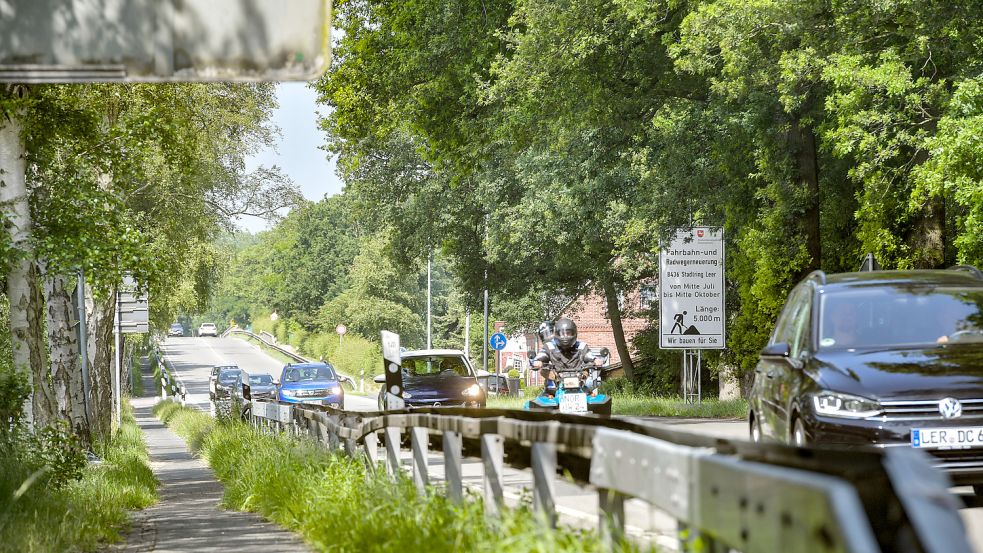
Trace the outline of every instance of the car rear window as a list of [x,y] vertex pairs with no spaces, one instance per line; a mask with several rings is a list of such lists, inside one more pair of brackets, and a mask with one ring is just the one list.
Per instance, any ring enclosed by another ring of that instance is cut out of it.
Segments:
[[250,385],[265,385],[272,384],[272,377],[269,375],[252,375],[249,379]]
[[457,356],[426,356],[428,357],[403,358],[402,363],[402,367],[408,374],[416,376],[432,376],[441,374],[448,375],[469,376],[470,373],[467,366],[462,358]]
[[819,349],[829,349],[932,345],[978,341],[983,343],[983,290],[971,288],[915,287],[885,287],[874,289],[858,289],[821,295]]
[[337,379],[332,367],[328,366],[313,367],[291,367],[286,370],[283,378],[284,382],[299,382],[312,381],[335,380]]

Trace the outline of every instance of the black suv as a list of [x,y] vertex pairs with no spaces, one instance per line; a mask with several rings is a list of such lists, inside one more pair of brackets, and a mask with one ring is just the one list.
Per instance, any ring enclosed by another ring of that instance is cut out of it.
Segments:
[[977,494],[983,493],[983,273],[972,267],[958,267],[949,270],[879,271],[827,275],[817,270],[793,289],[767,346],[761,353],[750,398],[749,428],[753,441],[768,439],[795,444],[865,444],[883,447],[915,447],[930,453],[957,484],[972,484]]

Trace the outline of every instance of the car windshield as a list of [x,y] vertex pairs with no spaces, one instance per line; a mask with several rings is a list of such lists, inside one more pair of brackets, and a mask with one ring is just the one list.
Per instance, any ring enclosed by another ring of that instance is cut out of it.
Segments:
[[183,329],[183,326],[180,324],[175,323],[177,324],[172,324],[171,327],[172,330],[179,330]]
[[284,382],[297,382],[314,381],[335,380],[336,378],[332,367],[328,365],[324,366],[312,367],[291,367],[287,369],[284,378]]
[[225,383],[231,383],[235,381],[238,377],[240,373],[240,369],[227,369],[220,372],[218,378],[220,382]]
[[462,358],[458,356],[428,356],[424,357],[404,358],[402,361],[402,368],[409,374],[415,376],[429,376],[441,374],[448,375],[469,376],[470,374],[467,366]]
[[983,341],[983,290],[963,288],[919,287],[860,289],[823,295],[821,299],[819,349],[827,349],[931,345],[962,342]]
[[271,385],[273,381],[271,375],[252,375],[248,378],[251,385]]

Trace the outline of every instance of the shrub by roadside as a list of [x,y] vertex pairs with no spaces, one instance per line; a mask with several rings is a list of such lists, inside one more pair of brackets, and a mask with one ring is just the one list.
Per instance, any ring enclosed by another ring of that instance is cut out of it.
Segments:
[[0,531],[0,549],[7,551],[32,552],[92,551],[104,544],[120,541],[120,531],[127,523],[127,510],[146,508],[157,500],[157,482],[151,471],[145,442],[128,407],[124,413],[123,426],[111,440],[94,443],[95,452],[104,460],[99,464],[87,464],[83,452],[71,443],[70,434],[53,429],[47,431],[43,438],[30,439],[18,434],[6,434],[0,445]]
[[434,551],[505,552],[604,551],[594,531],[551,530],[540,524],[528,508],[509,509],[496,524],[486,522],[480,500],[474,497],[461,506],[455,506],[434,489],[421,498],[407,477],[393,483],[381,472],[367,475],[365,466],[358,460],[328,453],[314,444],[281,435],[265,435],[245,424],[232,421],[220,423],[200,412],[185,408],[174,402],[163,402],[155,409],[158,416],[193,445],[206,459],[226,488],[224,502],[230,508],[257,512],[278,523],[302,534],[308,543],[324,551]]

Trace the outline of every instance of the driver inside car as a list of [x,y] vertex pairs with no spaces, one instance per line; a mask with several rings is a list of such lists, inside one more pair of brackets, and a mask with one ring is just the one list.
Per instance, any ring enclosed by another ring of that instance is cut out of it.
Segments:
[[580,375],[583,380],[584,376],[584,367],[590,364],[600,367],[603,363],[603,359],[593,355],[586,343],[577,340],[577,326],[571,319],[562,318],[555,322],[553,339],[544,343],[542,347],[532,362],[533,367],[540,370],[541,375],[546,379],[546,390],[555,389],[559,377],[558,373],[565,371],[582,371]]

